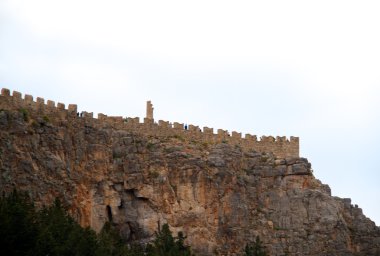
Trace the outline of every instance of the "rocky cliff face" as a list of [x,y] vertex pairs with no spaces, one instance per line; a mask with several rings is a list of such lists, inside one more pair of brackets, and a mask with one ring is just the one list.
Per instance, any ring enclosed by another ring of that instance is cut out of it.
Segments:
[[96,128],[86,123],[84,119],[75,117],[65,120],[53,120],[22,110],[2,109],[0,113],[0,189],[5,192],[15,188],[28,191],[38,205],[51,203],[55,197],[61,198],[70,208],[71,214],[83,225],[99,230],[107,220],[115,223],[125,238],[145,242],[152,238],[159,222],[168,223],[174,232],[182,231],[188,236],[187,240],[197,255],[239,255],[247,242],[253,241],[258,234],[271,255],[380,255],[380,228],[364,216],[360,208],[352,206],[349,200],[330,196],[330,188],[314,178],[310,165],[305,158],[278,158],[270,153],[259,153],[228,144],[210,144],[187,141],[178,136],[162,138],[143,136],[105,126]]

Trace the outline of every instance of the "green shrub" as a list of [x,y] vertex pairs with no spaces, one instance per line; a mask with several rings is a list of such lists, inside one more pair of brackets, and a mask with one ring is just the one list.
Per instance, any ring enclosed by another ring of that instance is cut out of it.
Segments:
[[20,111],[19,112],[23,115],[23,118],[25,122],[29,121],[29,114],[27,110],[23,108],[22,108],[18,110]]
[[179,135],[175,135],[173,136],[176,140],[177,139],[183,142],[185,141],[185,138]]
[[46,123],[50,122],[50,121],[49,117],[45,115],[44,117],[43,115],[43,121]]
[[155,178],[154,179],[159,177],[160,175],[161,174],[157,171],[155,170],[151,170],[149,171],[149,175],[151,178]]
[[150,142],[149,141],[146,147],[148,150],[152,150],[155,144]]

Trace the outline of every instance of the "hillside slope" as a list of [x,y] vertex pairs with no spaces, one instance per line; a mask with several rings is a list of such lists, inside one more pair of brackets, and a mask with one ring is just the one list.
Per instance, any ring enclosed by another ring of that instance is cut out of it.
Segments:
[[106,221],[116,223],[125,239],[147,242],[153,237],[158,223],[168,223],[174,232],[183,231],[196,254],[203,255],[232,255],[240,253],[247,242],[253,241],[258,234],[271,255],[380,255],[380,228],[364,216],[360,208],[352,206],[349,199],[342,199],[331,196],[329,187],[313,177],[310,163],[304,158],[278,158],[271,153],[260,153],[225,143],[204,143],[186,140],[180,136],[154,137],[116,129],[109,125],[95,126],[76,116],[63,120],[45,116],[27,109],[14,109],[4,103],[0,109],[0,191],[9,191],[15,188],[29,192],[37,205],[50,204],[57,196],[70,206],[70,214],[84,226],[90,226],[98,232]]

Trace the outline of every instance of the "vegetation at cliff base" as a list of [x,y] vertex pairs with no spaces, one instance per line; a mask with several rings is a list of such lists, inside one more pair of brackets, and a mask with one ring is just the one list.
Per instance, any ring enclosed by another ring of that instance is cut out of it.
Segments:
[[3,195],[0,201],[0,255],[95,255],[98,246],[98,239],[96,233],[88,228],[83,228],[70,217],[63,208],[59,200],[56,200],[52,206],[43,208],[37,211],[28,196],[25,194],[14,191],[6,197]]
[[244,255],[247,256],[267,256],[267,255],[260,239],[259,236],[257,236],[255,242],[251,243],[252,244],[248,244],[245,246]]
[[136,244],[127,244],[120,236],[118,232],[111,223],[106,223],[99,234],[88,228],[83,228],[71,218],[62,206],[59,200],[56,200],[53,205],[37,210],[29,198],[26,194],[14,191],[7,196],[3,195],[0,199],[0,255],[36,255],[63,256],[68,255],[87,256],[123,256],[136,255],[159,256],[163,255],[174,256],[187,256],[191,255],[190,247],[184,245],[184,241],[186,237],[179,231],[178,237],[173,237],[168,225],[165,224],[156,231],[156,237],[152,244],[148,244],[146,247]]
[[158,232],[156,232],[156,238],[152,244],[148,244],[147,249],[147,255],[156,256],[176,256],[174,255],[188,256],[192,255],[191,252],[190,247],[184,245],[184,241],[186,238],[181,231],[179,232],[177,237],[173,237],[168,225],[169,224],[164,224],[161,229],[158,225]]

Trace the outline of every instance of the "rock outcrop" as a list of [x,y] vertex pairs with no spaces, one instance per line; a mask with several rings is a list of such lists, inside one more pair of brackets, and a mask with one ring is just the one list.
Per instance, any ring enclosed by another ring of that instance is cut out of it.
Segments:
[[124,237],[131,241],[147,242],[153,237],[158,223],[168,223],[174,232],[183,231],[187,237],[187,241],[197,255],[240,255],[246,243],[254,240],[259,235],[270,255],[380,255],[380,228],[362,214],[361,208],[351,205],[350,200],[332,197],[329,188],[314,177],[310,163],[304,158],[279,158],[271,153],[259,153],[226,143],[210,144],[184,140],[179,136],[160,138],[115,129],[111,126],[95,127],[79,117],[73,117],[66,120],[50,119],[25,109],[13,109],[6,107],[0,111],[0,191],[9,191],[15,188],[29,192],[37,205],[50,204],[57,196],[68,206],[72,215],[82,226],[90,226],[99,232],[106,220],[115,223]]

